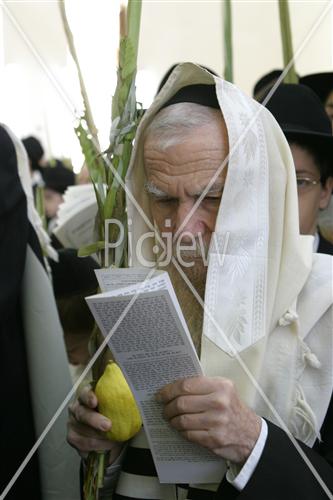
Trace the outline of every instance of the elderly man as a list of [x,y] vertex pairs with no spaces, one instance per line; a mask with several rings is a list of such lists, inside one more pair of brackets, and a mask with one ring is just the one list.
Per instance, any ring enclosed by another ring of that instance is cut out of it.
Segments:
[[[134,244],[153,224],[164,238],[171,233],[174,241],[181,237],[183,244],[181,255],[175,254],[168,269],[201,361],[205,376],[179,380],[163,388],[155,397],[163,403],[165,419],[187,439],[209,449],[221,458],[221,478],[218,484],[165,485],[159,483],[143,429],[124,449],[119,443],[108,442],[100,431],[109,429],[113,424],[96,412],[98,401],[91,390],[85,388],[70,409],[68,441],[82,453],[92,450],[111,449],[108,475],[114,488],[113,499],[135,498],[228,499],[326,498],[330,488],[333,492],[332,470],[324,458],[333,448],[328,409],[332,392],[332,281],[326,270],[332,264],[331,257],[312,253],[313,237],[299,235],[295,172],[289,147],[280,129],[268,111],[230,84],[192,64],[182,64],[175,69],[140,124],[126,184],[139,204],[140,210],[128,198],[128,215],[132,222]],[[145,259],[156,259],[156,247],[147,238],[141,249]],[[203,254],[209,246],[208,269]],[[133,255],[133,264],[138,265],[142,256]]]

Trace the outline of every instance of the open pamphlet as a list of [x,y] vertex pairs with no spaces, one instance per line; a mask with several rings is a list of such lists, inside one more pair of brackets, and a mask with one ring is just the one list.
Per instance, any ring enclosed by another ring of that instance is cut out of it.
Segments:
[[64,200],[58,209],[56,226],[53,232],[57,238],[65,248],[73,248],[78,249],[96,241],[94,237],[95,221],[97,210],[97,204],[93,184],[84,184],[86,185],[71,186],[64,192]]
[[184,439],[178,431],[172,428],[163,417],[163,405],[155,400],[155,394],[160,388],[181,378],[202,375],[202,369],[183,315],[167,272],[133,268],[127,269],[110,268],[106,270],[97,270],[96,273],[102,293],[86,298],[89,307],[102,333],[106,337],[111,332],[108,344],[133,393],[139,408],[159,479],[161,483],[217,483],[222,479],[225,469],[225,462],[207,449]]

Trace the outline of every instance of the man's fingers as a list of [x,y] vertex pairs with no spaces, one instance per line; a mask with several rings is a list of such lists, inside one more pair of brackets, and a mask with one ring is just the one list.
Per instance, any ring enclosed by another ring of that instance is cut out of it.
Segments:
[[76,421],[80,423],[84,424],[93,428],[100,431],[106,431],[110,430],[111,426],[111,421],[94,410],[87,408],[78,402],[76,402],[69,406],[69,411]]
[[85,385],[80,391],[78,397],[78,399],[83,405],[88,407],[92,409],[96,408],[98,404],[98,401],[96,396],[92,390],[90,385]]
[[180,396],[170,401],[164,408],[164,414],[165,418],[169,420],[179,415],[188,414],[198,413],[206,411],[211,405],[210,400],[210,395],[209,395],[189,396]]
[[204,413],[200,414],[188,414],[180,415],[175,417],[170,420],[170,424],[176,429],[180,431],[195,430],[205,431],[208,427],[207,419]]
[[91,437],[84,436],[80,434],[73,428],[69,427],[67,436],[67,440],[70,445],[78,450],[82,453],[87,453],[92,450],[97,451],[102,451],[111,449],[114,445],[114,443],[106,438],[102,439],[98,439]]
[[100,439],[104,440],[105,438],[105,432],[100,430],[97,430],[84,424],[77,421],[74,417],[70,416],[68,422],[68,427],[75,430],[76,433],[81,435],[83,437],[98,439]]
[[171,384],[165,386],[159,390],[156,396],[157,401],[166,403],[180,396],[191,395],[200,395],[209,394],[217,390],[223,390],[228,391],[232,389],[233,385],[230,380],[217,377],[210,377],[200,376],[198,377],[192,377],[179,380]]
[[220,433],[223,432],[223,428],[225,428],[227,424],[227,418],[223,415],[222,415],[217,411],[210,411],[206,412],[197,413],[189,414],[183,414],[173,417],[169,421],[170,425],[180,431],[193,430],[199,430],[203,431],[215,429],[220,427]]
[[173,383],[167,385],[162,388],[158,392],[156,396],[157,401],[167,403],[180,396],[183,396],[197,394],[207,394],[207,384],[205,384],[204,377],[192,377],[190,378],[180,379]]

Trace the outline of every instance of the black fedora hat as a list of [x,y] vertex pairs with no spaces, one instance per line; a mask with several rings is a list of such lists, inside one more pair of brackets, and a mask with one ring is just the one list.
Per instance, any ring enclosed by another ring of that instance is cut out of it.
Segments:
[[331,91],[333,91],[333,72],[326,72],[322,73],[311,74],[301,77],[299,83],[300,83],[309,87],[315,92],[324,104],[326,100]]
[[271,112],[279,124],[287,139],[300,139],[317,149],[320,153],[324,154],[329,163],[331,172],[333,172],[333,139],[331,123],[326,113],[323,105],[316,94],[309,88],[303,85],[297,84],[280,84],[266,105],[267,109]]
[[282,69],[276,69],[262,76],[255,84],[253,90],[253,94],[252,94],[255,99],[257,99],[262,96],[263,93],[267,93],[268,90],[270,90],[282,73]]
[[53,159],[54,166],[49,165],[41,169],[41,171],[45,187],[46,188],[53,190],[61,194],[63,194],[68,187],[75,184],[75,175],[73,171],[66,167],[64,165],[60,160]]
[[[262,102],[263,100],[271,89],[282,74],[284,70],[280,69],[275,69],[264,75],[255,83],[252,94],[257,101]],[[298,75],[295,76],[299,79]]]

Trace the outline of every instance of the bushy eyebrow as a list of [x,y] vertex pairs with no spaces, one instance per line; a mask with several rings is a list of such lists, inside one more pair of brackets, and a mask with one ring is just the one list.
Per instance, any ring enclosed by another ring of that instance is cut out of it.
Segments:
[[[206,195],[217,194],[222,194],[224,186],[224,183],[220,182],[221,181],[216,181],[205,194]],[[205,187],[193,195],[196,196],[201,196],[201,194],[205,191],[206,187]]]
[[157,188],[155,184],[149,181],[146,181],[144,185],[144,188],[147,193],[157,198],[164,198],[169,197],[169,195],[158,188]]
[[[153,182],[147,181],[146,180],[144,187],[145,191],[150,195],[155,197],[156,198],[167,198],[171,196],[167,193],[166,193],[157,187]],[[219,181],[213,184],[207,192],[206,195],[217,194],[215,195],[221,194],[223,190],[224,184]],[[199,191],[192,196],[200,196],[205,189],[206,188],[204,188]]]

